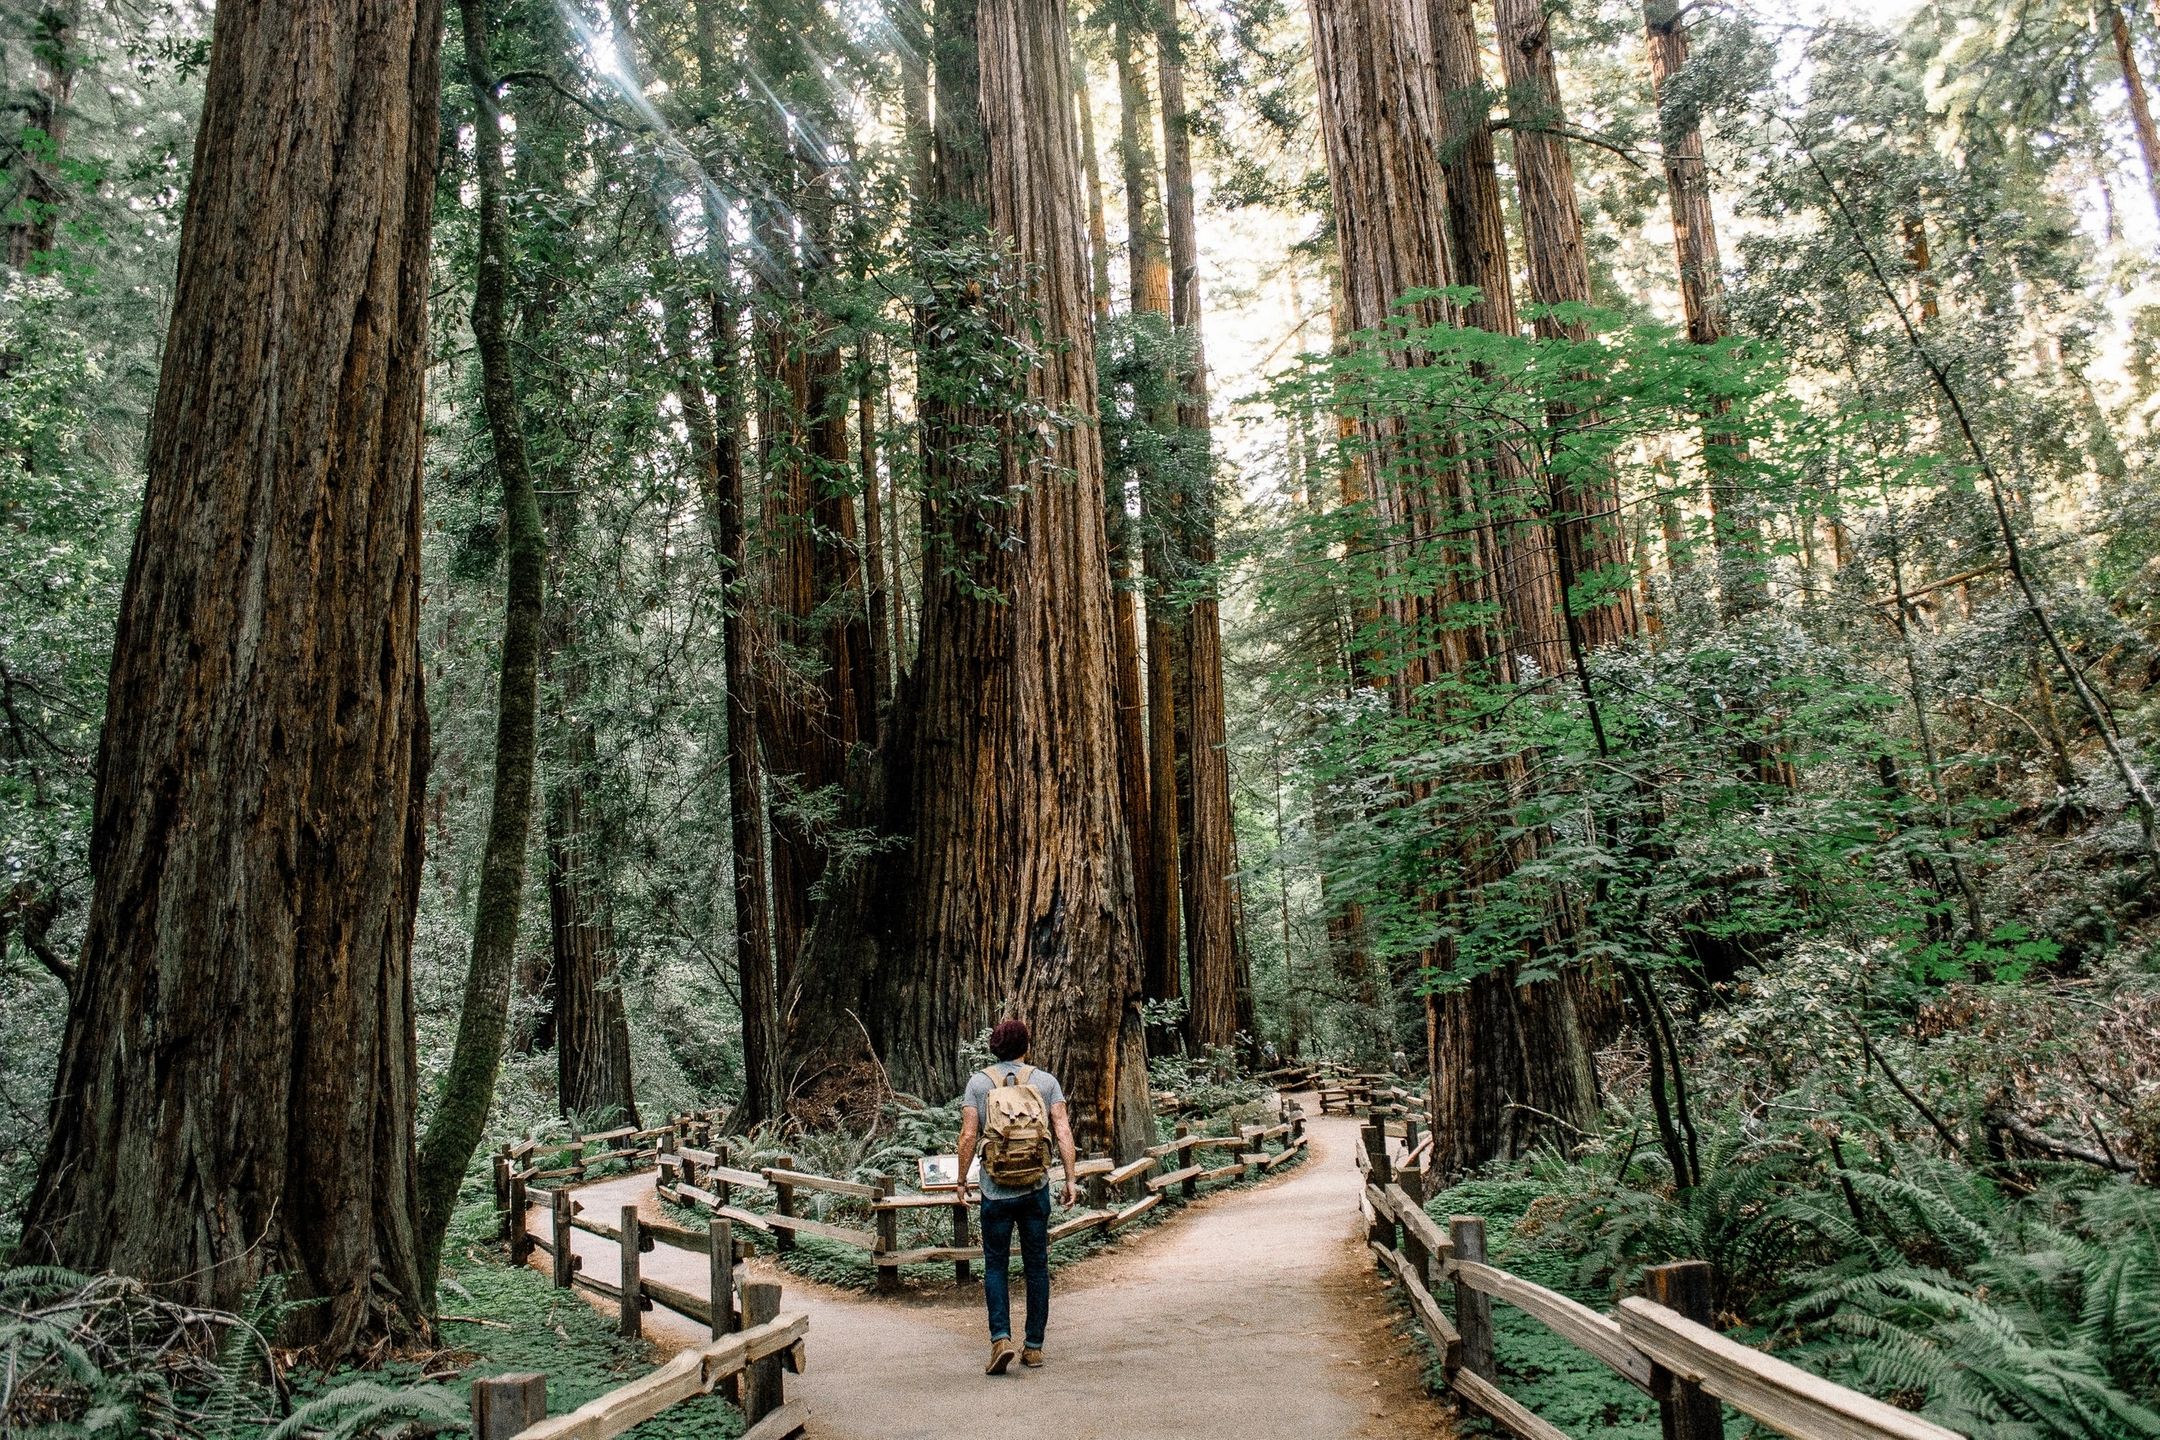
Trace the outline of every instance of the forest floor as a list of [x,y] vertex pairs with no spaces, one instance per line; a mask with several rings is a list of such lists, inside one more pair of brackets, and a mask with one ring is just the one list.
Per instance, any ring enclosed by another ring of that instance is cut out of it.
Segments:
[[[1345,1440],[1443,1440],[1454,1433],[1446,1409],[1423,1391],[1418,1350],[1400,1331],[1359,1229],[1356,1120],[1317,1116],[1307,1121],[1311,1158],[1276,1179],[1203,1197],[1170,1222],[1149,1228],[1055,1274],[1045,1367],[992,1378],[981,1373],[988,1346],[979,1285],[948,1285],[884,1299],[821,1285],[757,1259],[747,1263],[755,1278],[783,1283],[783,1310],[809,1313],[808,1374],[788,1382],[789,1398],[806,1401],[814,1440],[887,1440],[1029,1432],[1048,1423],[1063,1440],[1261,1440],[1305,1436]],[[661,1215],[650,1173],[578,1188],[588,1214],[606,1216],[625,1203]],[[662,1245],[642,1259],[645,1276],[704,1293],[705,1257]],[[647,1336],[664,1351],[705,1341],[704,1327],[657,1307],[644,1319]],[[573,1245],[589,1274],[611,1278],[620,1267],[615,1244],[603,1237],[576,1230]],[[1012,1316],[1017,1334],[1023,1298],[1015,1275]],[[541,1231],[547,1216],[536,1209],[529,1222]]]

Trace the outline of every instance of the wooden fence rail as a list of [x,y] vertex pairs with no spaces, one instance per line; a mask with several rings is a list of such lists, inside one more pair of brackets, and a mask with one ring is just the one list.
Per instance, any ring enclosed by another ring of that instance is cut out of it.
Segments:
[[[623,1310],[625,1333],[635,1333],[630,1316],[658,1302],[703,1322],[707,1316],[666,1286],[636,1285],[627,1276],[619,1281],[585,1276],[569,1242],[572,1230],[616,1240],[628,1258],[661,1242],[696,1251],[709,1246],[702,1233],[664,1222],[638,1221],[629,1206],[613,1225],[605,1217],[587,1216],[568,1189],[594,1164],[651,1158],[661,1198],[709,1213],[715,1232],[739,1226],[773,1236],[776,1251],[791,1250],[796,1235],[810,1235],[871,1253],[880,1291],[897,1290],[903,1265],[951,1263],[958,1283],[968,1283],[983,1251],[972,1235],[972,1205],[954,1193],[896,1193],[889,1177],[866,1183],[799,1170],[792,1155],[753,1169],[734,1164],[729,1142],[712,1140],[715,1112],[701,1112],[644,1132],[625,1129],[553,1142],[527,1142],[505,1147],[495,1158],[497,1201],[512,1263],[523,1263],[536,1248],[551,1256],[554,1284],[614,1298]],[[1123,1167],[1107,1156],[1081,1159],[1073,1175],[1085,1192],[1085,1207],[1052,1225],[1052,1240],[1091,1231],[1111,1232],[1155,1208],[1171,1190],[1190,1200],[1202,1184],[1270,1172],[1307,1150],[1304,1109],[1286,1099],[1273,1126],[1246,1126],[1235,1136],[1196,1135],[1181,1121],[1176,1136]],[[951,1213],[950,1244],[902,1248],[898,1237],[901,1211],[945,1208]],[[867,1202],[869,1228],[798,1213],[798,1191],[834,1195],[848,1202]],[[771,1196],[772,1210],[756,1211],[734,1204],[737,1189]],[[527,1211],[536,1202],[549,1208],[547,1234],[532,1234]],[[1229,1150],[1233,1158],[1215,1167],[1189,1157],[1207,1150]],[[628,1146],[652,1140],[650,1150],[619,1148],[587,1153],[594,1145]],[[541,1157],[572,1155],[569,1165],[548,1166]],[[1182,1163],[1162,1174],[1151,1173],[1172,1156]],[[1127,1203],[1112,1204],[1112,1192],[1123,1189]],[[550,1188],[532,1183],[546,1177],[562,1181]],[[1056,1166],[1048,1179],[1063,1182],[1063,1166]]]
[[[1445,1231],[1423,1210],[1430,1174],[1416,1163],[1431,1140],[1417,1138],[1413,1120],[1401,1152],[1390,1146],[1383,1117],[1366,1124],[1356,1161],[1367,1182],[1360,1202],[1375,1259],[1402,1287],[1414,1317],[1438,1353],[1448,1386],[1462,1400],[1524,1440],[1569,1440],[1565,1434],[1501,1390],[1493,1350],[1492,1302],[1514,1306],[1658,1401],[1665,1440],[1716,1440],[1724,1434],[1722,1403],[1796,1440],[1959,1440],[1955,1432],[1738,1343],[1711,1328],[1709,1265],[1694,1259],[1651,1268],[1644,1276],[1648,1296],[1623,1298],[1615,1314],[1607,1314],[1488,1263],[1482,1218],[1454,1216]],[[1442,1291],[1452,1292],[1452,1316],[1435,1299]]]
[[[796,1235],[810,1235],[868,1252],[874,1259],[880,1291],[898,1290],[902,1266],[951,1263],[958,1282],[967,1283],[983,1253],[971,1234],[972,1203],[953,1192],[897,1193],[889,1180],[873,1183],[827,1177],[798,1169],[792,1156],[753,1170],[736,1166],[727,1143],[707,1148],[668,1145],[663,1139],[656,1158],[658,1192],[665,1198],[774,1236],[776,1249],[789,1250]],[[1195,1135],[1181,1121],[1177,1135],[1122,1167],[1109,1157],[1083,1157],[1074,1167],[1074,1180],[1084,1188],[1084,1207],[1054,1223],[1052,1240],[1091,1231],[1110,1232],[1150,1211],[1173,1189],[1185,1200],[1196,1197],[1199,1185],[1273,1171],[1307,1149],[1302,1106],[1285,1101],[1276,1125],[1246,1127],[1234,1136]],[[902,1211],[944,1209],[952,1212],[951,1243],[903,1248],[899,1242],[898,1218]],[[824,1193],[867,1204],[872,1228],[841,1224],[798,1213],[798,1192]],[[771,1212],[748,1211],[731,1203],[738,1186],[773,1196]],[[1232,1151],[1229,1162],[1213,1166],[1187,1158],[1206,1149]],[[1048,1177],[1053,1185],[1064,1181],[1063,1167],[1055,1166]],[[1129,1203],[1113,1206],[1111,1194],[1123,1189]],[[1173,1156],[1182,1163],[1159,1174],[1154,1172]],[[528,1236],[522,1243],[546,1247],[547,1242]]]
[[762,1316],[759,1322],[700,1347],[682,1352],[640,1379],[608,1392],[562,1416],[546,1418],[545,1374],[527,1372],[476,1380],[470,1393],[474,1440],[609,1440],[685,1400],[728,1386],[751,1422],[742,1440],[782,1440],[802,1433],[807,1417],[802,1405],[785,1401],[782,1370],[803,1373],[808,1315],[778,1313],[780,1287],[773,1285],[745,1285],[747,1307]]

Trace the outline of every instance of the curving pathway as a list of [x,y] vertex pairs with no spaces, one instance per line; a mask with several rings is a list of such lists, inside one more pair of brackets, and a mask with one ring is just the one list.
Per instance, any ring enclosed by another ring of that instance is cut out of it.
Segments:
[[[963,1440],[1039,1430],[1072,1440],[1438,1440],[1454,1434],[1445,1409],[1424,1395],[1412,1344],[1400,1333],[1359,1228],[1358,1121],[1315,1114],[1306,1120],[1311,1154],[1305,1162],[1257,1186],[1205,1196],[1172,1221],[1137,1233],[1054,1277],[1046,1366],[993,1378],[981,1374],[987,1346],[978,1285],[882,1298],[824,1287],[754,1258],[745,1269],[784,1286],[783,1309],[810,1313],[808,1375],[788,1379],[788,1398],[807,1401],[815,1440]],[[579,1187],[588,1214],[607,1217],[626,1202],[659,1216],[651,1174]],[[703,1294],[705,1257],[662,1245],[642,1259],[645,1276]],[[646,1334],[665,1350],[704,1341],[704,1328],[657,1307],[645,1316]],[[612,1278],[619,1264],[613,1241],[577,1230],[573,1245],[592,1275]],[[1016,1275],[1013,1299],[1016,1331],[1022,1302]],[[530,1223],[544,1234],[546,1212],[535,1210]]]

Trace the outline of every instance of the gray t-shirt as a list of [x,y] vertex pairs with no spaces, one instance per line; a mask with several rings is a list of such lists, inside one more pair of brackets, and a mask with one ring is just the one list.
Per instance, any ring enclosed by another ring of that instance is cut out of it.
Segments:
[[[1049,1110],[1065,1102],[1065,1095],[1057,1078],[1047,1070],[1014,1061],[998,1061],[988,1068],[1003,1080],[1026,1068],[1030,1070],[1025,1082],[1037,1090]],[[969,1079],[962,1101],[964,1107],[974,1111],[979,1122],[982,1118],[986,1101],[992,1087],[989,1075],[979,1069]],[[982,1193],[986,1199],[1015,1199],[1034,1192],[1013,1190],[997,1184],[984,1169],[978,1178]]]

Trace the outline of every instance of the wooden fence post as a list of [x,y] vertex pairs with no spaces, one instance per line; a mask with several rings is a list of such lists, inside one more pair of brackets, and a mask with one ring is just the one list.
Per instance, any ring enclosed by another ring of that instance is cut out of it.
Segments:
[[[1651,1389],[1659,1396],[1664,1440],[1720,1440],[1724,1433],[1722,1404],[1698,1385],[1653,1364]],[[1711,1268],[1707,1261],[1689,1260],[1646,1268],[1644,1275],[1646,1297],[1706,1327],[1713,1324]]]
[[[783,1403],[782,1361],[778,1354],[756,1362],[749,1367],[742,1393],[741,1407],[747,1420],[753,1424]],[[777,1283],[747,1282],[742,1286],[743,1318],[745,1328],[753,1328],[778,1317],[782,1289]]]
[[544,1373],[519,1372],[478,1379],[471,1385],[470,1398],[474,1440],[509,1440],[526,1428],[546,1418],[546,1379]]
[[[963,1201],[952,1206],[952,1241],[955,1248],[966,1248],[972,1244],[970,1207]],[[954,1261],[954,1276],[956,1284],[969,1284],[973,1277],[972,1262],[963,1258]],[[1089,1179],[1099,1182],[1100,1176]]]
[[1393,1179],[1393,1166],[1388,1150],[1383,1122],[1375,1120],[1367,1123],[1362,1130],[1362,1137],[1367,1153],[1370,1166],[1369,1178],[1371,1183],[1384,1189]]
[[1100,1172],[1089,1175],[1082,1181],[1086,1205],[1092,1209],[1101,1209],[1106,1207],[1108,1195],[1106,1177]]
[[708,1234],[709,1288],[711,1307],[709,1330],[715,1340],[738,1330],[734,1276],[734,1244],[731,1222],[723,1219],[712,1220]]
[[[1182,1183],[1180,1192],[1182,1200],[1189,1201],[1197,1196],[1197,1177],[1188,1177]],[[1178,1169],[1190,1168],[1194,1153],[1190,1148],[1178,1151]],[[1189,1122],[1179,1121],[1175,1128],[1175,1137],[1182,1140],[1189,1136],[1191,1128]]]
[[493,1176],[495,1203],[499,1213],[503,1216],[499,1234],[506,1239],[509,1231],[508,1222],[509,1180],[511,1168],[508,1156],[508,1146],[504,1145],[493,1158],[491,1167]]
[[637,1338],[642,1332],[643,1293],[641,1279],[640,1242],[640,1220],[636,1205],[626,1204],[620,1207],[619,1223],[620,1281],[619,1334]]
[[555,1288],[570,1289],[573,1270],[571,1211],[571,1198],[566,1188],[559,1181],[551,1196],[552,1242],[552,1277]]
[[510,1262],[514,1265],[523,1265],[529,1256],[531,1247],[527,1226],[527,1208],[526,1183],[523,1177],[513,1169],[508,1181],[509,1199],[506,1220]]
[[1305,1115],[1302,1105],[1290,1104],[1289,1122],[1292,1128],[1289,1143],[1286,1148],[1304,1139]]
[[[873,1209],[874,1227],[874,1255],[877,1260],[876,1288],[881,1293],[896,1292],[900,1286],[900,1276],[897,1264],[887,1263],[884,1258],[897,1251],[898,1211],[887,1209]],[[880,1176],[875,1183],[878,1200],[890,1200],[894,1191],[894,1182],[890,1176]]]
[[[1461,1338],[1460,1361],[1463,1367],[1488,1380],[1495,1379],[1495,1368],[1490,1298],[1474,1290],[1460,1278],[1455,1281],[1456,1326]],[[1485,1225],[1481,1217],[1455,1216],[1450,1219],[1450,1232],[1457,1260],[1483,1264],[1487,1260]]]
[[[786,1218],[794,1218],[794,1187],[790,1183],[773,1181],[775,1215]],[[794,1249],[794,1233],[792,1229],[774,1226],[773,1231],[775,1253],[785,1253]],[[772,1168],[792,1171],[795,1167],[795,1159],[787,1154],[775,1157]]]

